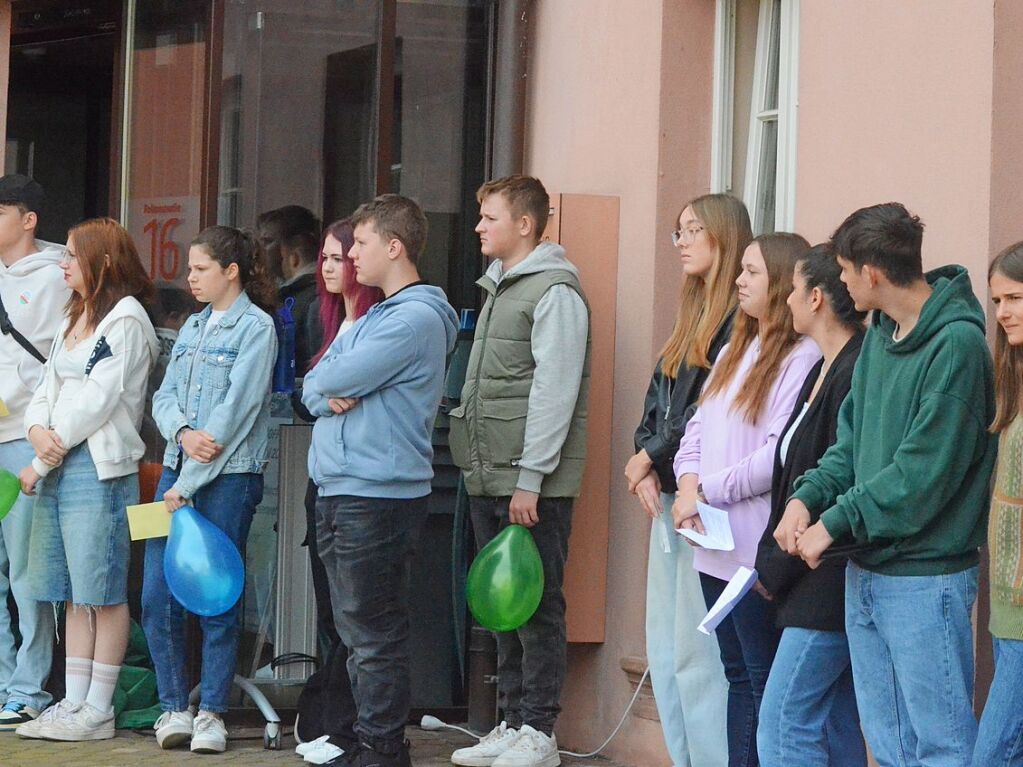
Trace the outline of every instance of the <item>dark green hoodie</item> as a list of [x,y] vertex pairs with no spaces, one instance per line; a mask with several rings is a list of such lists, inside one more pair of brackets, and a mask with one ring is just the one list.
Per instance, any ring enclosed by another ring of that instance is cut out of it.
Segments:
[[929,575],[957,572],[976,564],[985,533],[990,494],[989,479],[995,461],[997,441],[987,430],[994,413],[992,362],[985,338],[985,318],[964,267],[948,265],[925,275],[933,290],[911,332],[897,343],[893,339],[895,321],[880,312],[875,312],[852,378],[852,388],[840,412],[837,440],[814,469],[795,483],[795,494],[812,512],[825,510],[820,519],[837,544],[868,544],[851,555],[851,559],[868,570],[891,575]]

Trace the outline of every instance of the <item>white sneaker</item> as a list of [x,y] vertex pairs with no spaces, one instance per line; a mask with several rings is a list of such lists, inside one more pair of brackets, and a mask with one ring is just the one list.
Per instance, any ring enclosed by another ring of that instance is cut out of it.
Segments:
[[83,741],[109,739],[114,737],[115,733],[113,708],[104,713],[86,702],[74,707],[63,708],[51,721],[42,722],[42,718],[35,720],[40,723],[37,737],[49,740],[62,741]]
[[[323,735],[313,740],[306,742],[300,741],[295,748],[295,753],[300,756],[304,757],[306,753],[315,748],[329,739],[329,735]],[[297,728],[296,730],[296,739],[297,737]]]
[[227,740],[227,733],[226,728],[220,716],[207,711],[200,711],[194,720],[190,747],[192,752],[199,753],[221,753],[226,750]]
[[458,749],[451,756],[452,763],[461,767],[491,767],[494,763],[495,759],[509,749],[519,737],[519,731],[509,727],[503,720],[500,725],[480,739],[479,743],[473,746]]
[[83,703],[72,703],[65,698],[41,712],[39,717],[32,721],[26,722],[18,726],[15,731],[20,737],[38,739],[43,737],[40,733],[40,728],[45,724],[51,723],[58,718],[64,717],[77,710]]
[[325,739],[323,742],[319,742],[315,747],[308,750],[303,756],[305,762],[318,765],[326,764],[343,755],[346,751]]
[[493,767],[558,767],[561,763],[555,736],[549,736],[536,730],[528,725],[523,725],[519,731],[518,737],[513,744],[491,763]]
[[171,749],[185,744],[192,738],[194,717],[190,710],[183,711],[165,711],[156,721],[154,725],[158,745],[163,749]]

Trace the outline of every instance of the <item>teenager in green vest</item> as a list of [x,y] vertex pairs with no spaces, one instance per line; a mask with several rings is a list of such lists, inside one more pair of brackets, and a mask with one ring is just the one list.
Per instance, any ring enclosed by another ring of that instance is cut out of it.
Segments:
[[531,530],[543,563],[545,582],[542,600],[534,616],[518,630],[498,635],[498,692],[505,720],[474,747],[457,750],[452,757],[453,764],[492,767],[554,767],[561,763],[553,731],[566,669],[565,603],[562,584],[570,532],[573,500],[581,490],[585,454],[587,389],[589,378],[589,310],[576,271],[559,245],[541,241],[549,213],[549,196],[537,178],[513,176],[485,183],[478,191],[481,251],[493,261],[479,284],[487,295],[476,329],[460,406],[452,412],[450,443],[456,464],[463,470],[477,544],[482,548],[508,524],[521,524]]
[[1020,403],[1023,392],[1023,242],[1018,242],[999,254],[989,267],[989,285],[998,326],[995,332],[995,377],[997,410],[991,430],[999,435],[999,453],[988,530],[991,613],[989,627],[994,643],[995,673],[980,723],[973,759],[973,765],[1002,765],[1016,767],[1023,765],[1023,708],[1019,704],[1019,691],[1023,675],[1023,553],[1023,417],[1020,413]]

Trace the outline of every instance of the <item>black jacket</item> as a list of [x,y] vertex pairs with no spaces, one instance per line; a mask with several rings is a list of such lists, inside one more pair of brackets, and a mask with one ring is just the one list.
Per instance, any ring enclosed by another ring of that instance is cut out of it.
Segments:
[[295,303],[291,310],[296,332],[296,375],[300,377],[307,373],[311,358],[316,354],[322,341],[322,332],[319,321],[316,279],[315,274],[309,273],[300,276],[289,284],[281,287],[279,292],[282,305],[288,297],[295,298]]
[[[836,441],[839,410],[850,390],[853,372],[863,339],[863,333],[856,333],[836,357],[823,382],[820,390],[792,435],[784,467],[779,460],[782,440],[808,400],[822,368],[823,360],[817,363],[807,376],[775,452],[772,486],[772,509],[770,519],[759,545],[756,566],[760,581],[774,597],[777,610],[777,625],[782,628],[789,626],[828,631],[844,631],[844,605],[845,557],[826,557],[817,570],[811,570],[802,560],[783,551],[772,536],[781,519],[795,482],[802,474],[814,468],[827,449]],[[812,515],[812,522],[816,522],[819,515]]]
[[[710,371],[702,368],[691,368],[682,363],[675,379],[664,376],[659,359],[650,382],[644,404],[643,416],[634,438],[636,452],[645,448],[660,479],[662,493],[674,493],[677,489],[672,464],[688,422],[693,414],[703,386]],[[730,337],[735,311],[734,307],[725,318],[712,340],[708,356],[712,364]]]

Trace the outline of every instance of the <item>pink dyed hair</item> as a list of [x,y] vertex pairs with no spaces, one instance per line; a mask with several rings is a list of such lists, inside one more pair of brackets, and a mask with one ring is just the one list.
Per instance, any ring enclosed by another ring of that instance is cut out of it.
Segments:
[[[336,337],[342,323],[346,319],[343,295],[353,297],[354,315],[350,319],[357,320],[367,313],[371,307],[385,298],[383,292],[378,288],[361,285],[357,280],[353,262],[348,254],[354,243],[353,229],[348,219],[341,219],[332,223],[325,228],[321,238],[316,271],[317,294],[320,302],[320,319],[323,332],[323,344],[310,363],[310,368],[320,360]],[[328,236],[334,237],[342,245],[342,294],[331,293],[327,289],[321,272],[324,259],[324,247]]]

